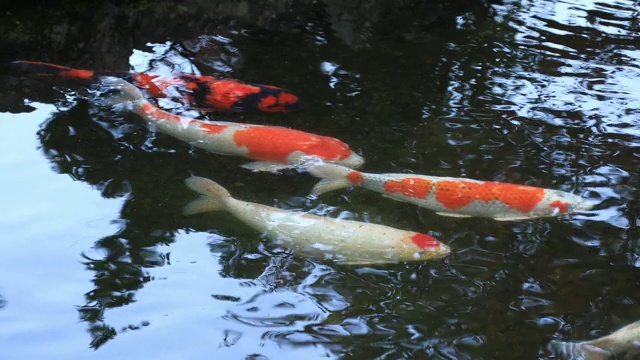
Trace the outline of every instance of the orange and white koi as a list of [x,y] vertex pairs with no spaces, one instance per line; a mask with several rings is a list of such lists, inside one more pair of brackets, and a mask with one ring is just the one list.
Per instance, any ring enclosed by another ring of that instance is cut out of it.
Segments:
[[622,359],[622,354],[631,355],[628,353],[637,353],[640,349],[640,321],[636,321],[617,330],[610,334],[590,341],[572,342],[566,342],[554,341],[550,343],[549,348],[564,358],[571,359],[598,360],[615,359]]
[[407,202],[435,211],[440,215],[456,217],[486,217],[504,221],[521,220],[572,213],[578,211],[591,209],[593,205],[584,198],[567,192],[523,185],[459,178],[387,173],[379,174],[361,172],[342,166],[311,160],[299,165],[311,174],[322,179],[312,190],[312,195],[319,195],[325,192],[351,186],[360,186],[396,200]]
[[450,248],[429,235],[415,232],[402,230],[382,225],[349,220],[342,220],[295,211],[285,210],[233,198],[228,191],[214,181],[201,177],[193,176],[185,180],[186,186],[203,195],[189,204],[184,209],[185,215],[211,211],[226,210],[238,219],[277,243],[291,247],[300,252],[312,255],[320,254],[322,258],[328,258],[340,263],[355,264],[376,264],[435,259],[447,256],[450,252]]
[[[175,100],[195,106],[202,110],[208,111],[215,110],[243,112],[256,110],[264,112],[288,112],[297,110],[301,108],[301,101],[297,96],[284,89],[270,85],[252,84],[233,79],[218,79],[212,76],[202,76],[186,74],[177,74],[169,77],[150,74],[121,71],[97,71],[77,69],[59,65],[34,61],[19,60],[11,63],[15,67],[42,75],[49,75],[76,80],[92,80],[102,76],[113,76],[121,78],[133,83],[149,92],[152,97],[157,98],[171,97]],[[177,94],[181,96],[172,96]]]
[[265,171],[275,171],[291,167],[292,159],[301,157],[310,156],[356,168],[364,163],[363,158],[351,150],[348,145],[337,139],[282,127],[217,121],[204,121],[172,114],[157,107],[145,99],[139,89],[124,80],[110,77],[101,80],[106,86],[120,90],[125,98],[120,101],[131,104],[133,111],[152,124],[157,131],[170,135],[204,150],[219,154],[245,157],[257,161],[243,166],[249,169]]

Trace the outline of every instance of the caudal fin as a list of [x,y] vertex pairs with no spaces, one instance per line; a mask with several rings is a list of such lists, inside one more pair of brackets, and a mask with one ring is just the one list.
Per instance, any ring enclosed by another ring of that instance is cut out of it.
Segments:
[[205,212],[223,210],[224,206],[226,200],[231,198],[230,193],[224,188],[212,180],[202,177],[193,176],[186,179],[185,182],[186,186],[202,195],[200,197],[186,205],[183,211],[184,215],[190,215]]
[[352,172],[360,174],[360,173],[346,167],[340,165],[323,162],[312,162],[307,166],[302,166],[307,172],[314,176],[322,179],[313,188],[311,192],[312,195],[317,196],[326,192],[332,191],[354,185],[348,179],[350,173]]
[[558,341],[552,341],[548,347],[553,353],[564,359],[602,360],[607,360],[613,357],[612,353],[608,351],[592,345],[585,343],[564,342]]
[[13,67],[22,71],[33,73],[40,75],[49,75],[78,80],[88,80],[94,78],[95,72],[90,70],[74,69],[69,67],[53,64],[43,62],[23,60],[18,60],[11,63]]
[[75,80],[92,80],[99,76],[112,76],[129,78],[131,74],[127,71],[95,71],[91,70],[77,69],[61,65],[43,62],[26,60],[19,60],[9,63],[13,68],[18,71],[40,75],[55,76]]
[[608,359],[631,353],[636,354],[640,349],[640,321],[636,321],[621,328],[608,335],[589,341],[575,342],[563,342],[555,341],[550,344],[550,348],[558,353],[571,356],[571,358],[576,358],[588,360],[601,360]]

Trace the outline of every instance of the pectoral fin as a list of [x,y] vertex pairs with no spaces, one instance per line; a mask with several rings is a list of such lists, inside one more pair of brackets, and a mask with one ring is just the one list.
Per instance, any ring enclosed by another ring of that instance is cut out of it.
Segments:
[[472,217],[471,215],[461,214],[446,212],[436,212],[436,214],[443,216],[453,217],[460,218],[468,218]]
[[315,185],[311,191],[311,195],[317,196],[326,192],[332,191],[351,186],[352,185],[347,179],[341,178],[343,179],[322,179]]
[[251,170],[256,171],[262,171],[276,173],[283,170],[287,169],[291,169],[294,167],[291,165],[277,162],[265,161],[254,161],[256,162],[251,162],[241,165],[241,167]]
[[383,193],[381,193],[382,196],[388,199],[389,199],[400,202],[406,202],[406,201],[399,199],[391,195]]
[[365,260],[341,260],[334,262],[337,264],[345,266],[367,266],[380,265],[392,263],[396,262],[394,261],[385,261]]
[[536,217],[528,216],[512,216],[510,217],[494,217],[493,219],[497,221],[516,221],[529,220],[534,218]]

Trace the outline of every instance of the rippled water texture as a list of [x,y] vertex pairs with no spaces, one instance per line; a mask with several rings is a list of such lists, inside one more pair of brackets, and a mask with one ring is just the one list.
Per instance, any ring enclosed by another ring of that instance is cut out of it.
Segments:
[[[14,46],[0,58],[4,63],[19,58],[56,62],[80,68],[123,68],[167,74],[179,72],[211,74],[284,87],[303,98],[304,110],[290,114],[214,113],[210,118],[287,126],[339,138],[366,158],[365,171],[413,173],[511,182],[558,189],[583,195],[597,204],[593,211],[575,216],[519,222],[449,218],[360,189],[344,189],[313,198],[305,198],[316,179],[292,171],[278,175],[252,172],[239,167],[245,160],[208,154],[166,136],[147,131],[137,117],[97,103],[92,88],[85,83],[22,75],[0,67],[0,198],[3,205],[0,214],[0,359],[202,359],[427,358],[438,359],[541,359],[562,358],[547,347],[550,341],[591,340],[640,319],[639,175],[640,161],[640,6],[636,1],[514,1],[440,9],[436,16],[425,5],[386,17],[382,1],[355,9],[329,1],[303,16],[246,15],[244,22],[201,23],[197,17],[176,27],[169,18],[126,18],[127,11],[115,6],[113,19],[84,30],[66,21],[29,38],[34,47]],[[454,253],[445,260],[377,266],[342,266],[279,247],[223,212],[183,218],[181,208],[195,196],[182,183],[191,174],[213,178],[238,198],[288,209],[299,209],[429,233],[450,246]],[[32,19],[15,10],[5,15],[19,37]],[[241,7],[228,7],[231,18],[244,12]],[[8,44],[15,39],[5,33],[0,39]]]

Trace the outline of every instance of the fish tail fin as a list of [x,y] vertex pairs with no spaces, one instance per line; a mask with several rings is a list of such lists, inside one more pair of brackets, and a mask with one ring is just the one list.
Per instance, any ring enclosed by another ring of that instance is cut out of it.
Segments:
[[323,162],[315,162],[306,167],[306,171],[312,175],[322,179],[313,188],[311,192],[312,195],[317,196],[327,192],[336,190],[354,185],[348,179],[349,173],[355,170],[339,165]]
[[90,80],[100,76],[109,76],[122,77],[130,80],[132,74],[128,71],[114,71],[110,70],[96,71],[91,70],[77,69],[61,65],[43,62],[26,60],[17,60],[10,63],[13,68],[19,71],[33,73],[40,75],[46,75],[57,76],[77,80]]
[[109,89],[116,89],[120,91],[120,94],[114,95],[110,95],[108,102],[112,104],[116,104],[129,101],[133,102],[140,101],[145,101],[144,97],[141,91],[136,87],[130,83],[125,80],[119,78],[113,77],[100,77],[100,81],[102,85]]
[[184,181],[187,187],[202,195],[200,197],[186,205],[183,211],[184,215],[190,215],[198,213],[223,210],[225,205],[226,200],[230,199],[231,197],[230,193],[224,188],[222,186],[211,180],[203,177],[192,176]]
[[599,360],[604,360],[611,359],[612,353],[596,346],[591,345],[582,342],[578,343],[573,342],[553,341],[547,346],[552,352],[565,358],[572,359]]
[[60,65],[43,62],[23,60],[11,61],[11,65],[15,68],[25,72],[35,73],[39,75],[48,75],[77,80],[90,80],[96,75],[95,72],[90,70],[76,69]]

